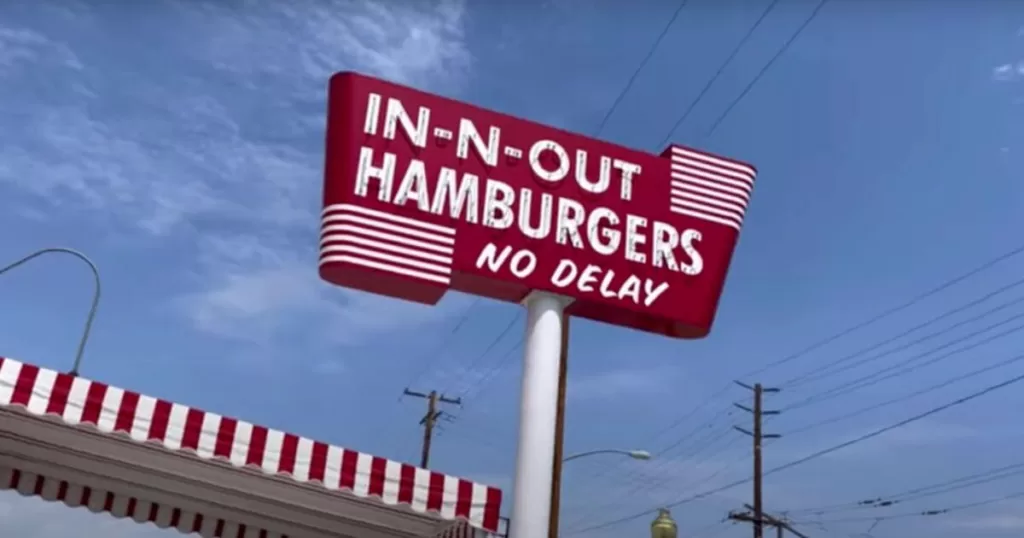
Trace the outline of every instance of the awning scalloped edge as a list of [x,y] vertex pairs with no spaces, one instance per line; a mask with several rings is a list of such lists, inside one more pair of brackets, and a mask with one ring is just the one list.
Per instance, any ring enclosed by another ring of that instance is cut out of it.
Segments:
[[500,489],[378,457],[144,395],[80,377],[72,376],[0,356],[0,407],[17,408],[34,415],[56,419],[71,427],[91,427],[104,434],[117,435],[136,442],[149,444],[242,469],[258,470],[269,476],[286,475],[296,482],[319,485],[326,493],[342,491],[363,498],[375,498],[388,505],[403,506],[419,513],[431,513],[448,520],[465,521],[474,527],[493,532],[497,531],[502,493]]

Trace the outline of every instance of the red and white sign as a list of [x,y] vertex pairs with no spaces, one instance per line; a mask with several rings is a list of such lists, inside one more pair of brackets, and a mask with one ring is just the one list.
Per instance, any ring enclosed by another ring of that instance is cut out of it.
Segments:
[[748,164],[674,144],[656,156],[353,73],[338,73],[330,80],[324,198],[320,250],[320,275],[338,285],[434,305],[450,289],[517,303],[534,289],[572,297],[569,314],[680,338],[700,338],[709,333],[757,172]]

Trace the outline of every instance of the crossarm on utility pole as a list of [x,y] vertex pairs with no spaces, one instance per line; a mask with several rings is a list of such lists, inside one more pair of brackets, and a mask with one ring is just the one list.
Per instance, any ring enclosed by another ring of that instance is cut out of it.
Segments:
[[753,395],[753,406],[749,407],[736,403],[736,407],[751,413],[753,420],[752,430],[747,430],[738,426],[733,427],[739,431],[751,437],[753,442],[753,493],[752,522],[754,538],[763,538],[763,528],[765,520],[762,511],[762,441],[767,438],[777,438],[778,434],[764,434],[762,430],[763,416],[778,414],[778,411],[770,410],[764,410],[762,403],[764,393],[777,392],[779,389],[763,387],[761,383],[756,383],[752,386],[738,381],[737,384],[752,391]]
[[[771,515],[762,513],[761,520],[762,523],[776,528],[778,531],[778,536],[782,537],[782,529],[786,530],[798,538],[810,538],[794,528],[786,521]],[[751,522],[752,523],[756,521],[755,517],[750,513],[730,513],[728,518],[737,521]],[[743,505],[749,510],[754,509],[750,504]]]
[[421,463],[420,467],[426,469],[429,463],[434,428],[438,419],[442,416],[443,412],[437,409],[439,403],[455,405],[461,405],[461,397],[452,398],[439,393],[435,390],[428,393],[413,391],[407,388],[403,391],[405,395],[425,399],[427,402],[427,410],[424,416],[421,418],[420,423],[424,428],[424,433],[421,454]]

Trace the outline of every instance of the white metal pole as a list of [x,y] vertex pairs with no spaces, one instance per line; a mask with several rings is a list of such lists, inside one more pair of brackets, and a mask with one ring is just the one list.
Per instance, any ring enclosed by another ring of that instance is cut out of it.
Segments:
[[542,538],[547,536],[549,522],[560,363],[563,313],[570,300],[556,295],[534,291],[524,301],[527,311],[524,343],[524,361],[521,390],[520,418],[513,500],[510,516],[511,531],[510,538]]

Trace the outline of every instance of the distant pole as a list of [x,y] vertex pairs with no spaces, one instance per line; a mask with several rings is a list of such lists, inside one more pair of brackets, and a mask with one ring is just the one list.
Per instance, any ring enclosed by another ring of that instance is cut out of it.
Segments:
[[0,269],[0,276],[42,255],[50,253],[62,253],[71,255],[83,261],[89,268],[93,276],[94,284],[93,298],[87,315],[83,332],[79,342],[69,374],[73,376],[78,376],[84,352],[98,308],[101,295],[101,280],[97,266],[86,256],[77,250],[60,247],[52,247],[39,250],[24,257]]
[[570,300],[553,294],[535,291],[529,294],[523,302],[527,310],[525,334],[515,478],[510,518],[513,523],[510,538],[543,538],[548,536],[550,517],[558,402],[562,334],[565,309]]
[[558,538],[560,519],[560,501],[562,468],[564,461],[564,441],[565,413],[567,389],[567,367],[569,340],[569,317],[563,314],[561,338],[559,382],[558,389],[558,400],[556,414],[556,428],[552,474],[552,483],[548,538]]
[[461,398],[450,398],[440,394],[435,390],[425,393],[412,391],[407,388],[404,392],[405,395],[422,398],[427,401],[427,411],[420,423],[424,429],[421,454],[421,460],[420,467],[425,469],[428,468],[431,451],[432,439],[435,425],[438,418],[440,418],[443,412],[437,409],[439,403],[444,403],[456,405],[461,405]]
[[779,389],[765,388],[758,382],[751,387],[742,383],[737,383],[753,391],[753,410],[739,404],[734,404],[739,408],[751,413],[753,417],[753,432],[736,427],[736,429],[752,437],[753,443],[753,538],[763,538],[763,522],[762,485],[762,441],[766,438],[777,438],[779,435],[763,435],[762,430],[762,420],[764,414],[777,414],[779,411],[763,411],[762,401],[764,392],[777,392]]
[[763,528],[762,517],[763,513],[762,498],[762,455],[761,451],[762,445],[762,403],[763,387],[759,383],[755,385],[754,392],[753,457],[753,499],[755,520],[754,525],[754,538],[763,538]]

